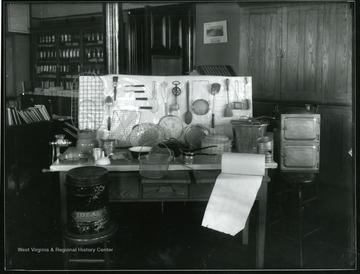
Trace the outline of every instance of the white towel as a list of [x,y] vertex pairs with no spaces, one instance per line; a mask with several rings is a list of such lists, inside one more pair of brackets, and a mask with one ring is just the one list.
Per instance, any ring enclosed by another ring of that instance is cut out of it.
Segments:
[[222,154],[222,173],[218,176],[206,208],[202,223],[202,226],[234,236],[244,228],[245,224],[255,200],[258,191],[261,185],[262,179],[265,174],[265,155],[261,154],[227,153]]

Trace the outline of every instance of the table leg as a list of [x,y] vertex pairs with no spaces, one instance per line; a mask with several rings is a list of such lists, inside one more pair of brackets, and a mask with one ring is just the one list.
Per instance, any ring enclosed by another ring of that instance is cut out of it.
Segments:
[[66,194],[66,188],[65,186],[66,172],[59,172],[60,195],[60,200],[61,218],[61,231],[63,232],[66,223],[67,217],[67,213]]
[[245,224],[245,226],[242,232],[242,244],[244,245],[248,245],[249,235],[249,220],[250,216],[249,216]]
[[259,197],[260,195],[259,204],[259,216],[256,239],[256,246],[257,244],[256,253],[256,267],[258,268],[262,268],[264,267],[264,263],[265,241],[266,224],[267,204],[267,185],[268,185],[267,181],[263,181],[259,191]]

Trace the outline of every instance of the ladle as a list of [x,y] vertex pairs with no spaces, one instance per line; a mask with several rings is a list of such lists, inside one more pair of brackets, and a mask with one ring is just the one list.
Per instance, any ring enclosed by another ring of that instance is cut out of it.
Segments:
[[214,108],[215,102],[215,96],[218,92],[219,94],[220,87],[221,87],[219,83],[213,83],[211,86],[211,88],[210,92],[213,96],[213,107],[211,123],[211,128],[215,128],[215,115],[214,111],[215,107]]
[[185,114],[184,121],[185,119],[185,123],[189,125],[192,121],[192,114],[190,110],[189,103],[189,82],[187,82],[186,85],[186,94],[187,106],[187,110]]
[[107,96],[105,100],[105,104],[107,108],[108,113],[107,124],[107,128],[109,132],[111,129],[111,124],[110,109],[112,105],[113,101],[114,100],[110,97],[112,96]]

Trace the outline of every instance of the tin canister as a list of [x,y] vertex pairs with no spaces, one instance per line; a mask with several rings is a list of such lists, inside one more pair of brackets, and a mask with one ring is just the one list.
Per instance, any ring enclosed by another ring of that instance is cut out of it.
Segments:
[[260,154],[265,154],[265,162],[272,162],[273,160],[273,138],[269,136],[264,136],[266,137],[261,137],[257,139],[257,153]]
[[107,231],[110,227],[108,207],[108,180],[107,178],[108,172],[105,168],[92,166],[85,167],[80,167],[72,169],[66,174],[67,204],[67,228],[70,233],[80,236],[84,236],[98,234]]

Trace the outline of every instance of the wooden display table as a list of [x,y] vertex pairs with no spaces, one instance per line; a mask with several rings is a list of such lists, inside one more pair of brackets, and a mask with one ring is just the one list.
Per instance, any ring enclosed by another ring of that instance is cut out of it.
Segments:
[[[197,156],[193,164],[189,165],[182,164],[180,160],[176,160],[170,163],[169,168],[168,177],[173,179],[184,175],[184,181],[168,181],[161,180],[157,183],[141,180],[139,173],[140,166],[138,161],[125,159],[121,160],[114,160],[110,165],[104,166],[109,172],[110,183],[109,192],[109,198],[110,202],[159,202],[182,201],[206,201],[209,199],[213,185],[217,176],[221,170],[221,156]],[[258,192],[257,199],[259,202],[259,220],[257,225],[256,250],[256,264],[257,268],[263,268],[264,262],[267,198],[267,184],[268,180],[264,179]],[[65,180],[66,176],[66,172],[73,168],[83,166],[94,165],[94,161],[90,158],[87,162],[80,165],[70,165],[62,164],[57,161],[51,165],[50,170],[59,172],[60,180],[61,206],[61,215],[62,227],[65,225],[67,217]],[[268,169],[273,169],[277,168],[277,163],[274,162],[265,164],[266,174]],[[247,226],[244,234],[243,241],[247,244]],[[184,173],[176,174],[180,171],[188,171],[191,175],[187,177]]]

